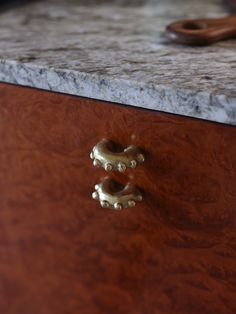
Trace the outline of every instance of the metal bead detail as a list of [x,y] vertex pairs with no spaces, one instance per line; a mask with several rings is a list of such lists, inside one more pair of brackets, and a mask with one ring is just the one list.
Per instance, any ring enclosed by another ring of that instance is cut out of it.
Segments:
[[106,168],[104,169],[108,172],[112,170],[113,168],[112,164],[108,163],[106,163],[104,168]]
[[143,198],[142,195],[138,195],[137,198],[137,200],[141,202]]
[[128,203],[129,208],[130,207],[134,207],[136,204],[137,203],[133,200],[129,200]]
[[108,208],[110,206],[109,202],[103,200],[103,201],[100,202],[101,206],[101,207],[106,208]]
[[136,160],[132,160],[130,163],[130,167],[132,168],[136,168],[137,164]]
[[100,161],[98,159],[94,159],[93,164],[95,167],[100,167],[101,165]]
[[97,183],[94,188],[95,188],[96,192],[97,190],[98,192],[99,186]]
[[137,157],[137,160],[140,162],[144,162],[145,160],[144,155],[143,154],[139,154]]
[[118,210],[122,210],[123,207],[122,204],[118,203],[115,203],[114,206],[115,209]]
[[120,162],[119,162],[117,167],[119,172],[125,172],[127,167],[126,166],[124,163]]
[[98,200],[99,199],[99,195],[98,192],[93,192],[92,197],[94,200]]

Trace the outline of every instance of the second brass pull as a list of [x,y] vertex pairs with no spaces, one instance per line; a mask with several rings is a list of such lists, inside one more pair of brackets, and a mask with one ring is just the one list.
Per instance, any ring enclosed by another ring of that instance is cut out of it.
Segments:
[[113,150],[114,144],[110,141],[104,139],[95,146],[91,152],[90,156],[93,161],[94,166],[99,167],[103,167],[107,171],[112,171],[112,170],[121,172],[125,172],[127,168],[135,168],[140,163],[144,162],[144,156],[138,148],[134,146],[130,146],[126,148],[122,151],[117,152]]
[[92,198],[100,202],[101,207],[114,209],[117,210],[121,210],[126,208],[130,208],[135,206],[137,202],[142,202],[142,195],[138,188],[134,186],[134,185],[130,183],[117,189],[117,182],[109,178],[105,178],[101,183],[95,186],[95,190],[92,195]]

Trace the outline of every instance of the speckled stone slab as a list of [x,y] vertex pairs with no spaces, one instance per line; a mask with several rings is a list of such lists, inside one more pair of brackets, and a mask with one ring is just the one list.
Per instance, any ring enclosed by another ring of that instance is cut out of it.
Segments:
[[131,0],[106,0],[89,1],[81,0],[46,0],[20,6],[0,13],[0,81],[92,98],[125,104],[219,122],[236,125],[236,40],[230,40],[207,47],[196,48],[179,46],[168,42],[164,35],[165,25],[177,19],[203,17],[219,17],[227,14],[226,8],[222,5],[221,0]]

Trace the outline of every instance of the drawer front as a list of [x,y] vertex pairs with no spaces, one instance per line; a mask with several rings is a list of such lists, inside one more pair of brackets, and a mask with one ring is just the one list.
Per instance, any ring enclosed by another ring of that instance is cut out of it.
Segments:
[[[236,206],[236,146],[235,142],[236,128],[202,121],[121,106],[75,97],[1,84],[0,89],[0,239],[0,312],[10,314],[107,314],[145,314],[234,313],[236,309],[235,297],[236,287],[236,233],[235,228]],[[135,145],[144,151],[145,162],[134,169],[129,169],[124,173],[112,172],[106,173],[104,169],[94,167],[89,155],[93,147],[104,138],[123,146]],[[136,207],[119,211],[103,208],[90,197],[96,184],[106,176],[123,183],[131,182],[138,186],[145,198]]]

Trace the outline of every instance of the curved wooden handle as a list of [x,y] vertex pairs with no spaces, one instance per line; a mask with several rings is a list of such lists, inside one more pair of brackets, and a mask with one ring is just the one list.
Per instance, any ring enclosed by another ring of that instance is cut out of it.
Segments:
[[208,45],[213,43],[219,41],[231,38],[236,38],[236,16],[233,15],[225,18],[215,19],[204,19],[188,20],[178,21],[167,26],[166,30],[166,34],[169,39],[174,42],[187,45]]
[[109,178],[105,178],[101,183],[95,186],[95,191],[92,195],[93,199],[98,200],[100,203],[101,207],[114,209],[117,210],[121,210],[125,208],[134,207],[136,204],[136,202],[141,202],[142,198],[141,192],[133,184],[129,183],[125,186],[121,186],[113,180]]

